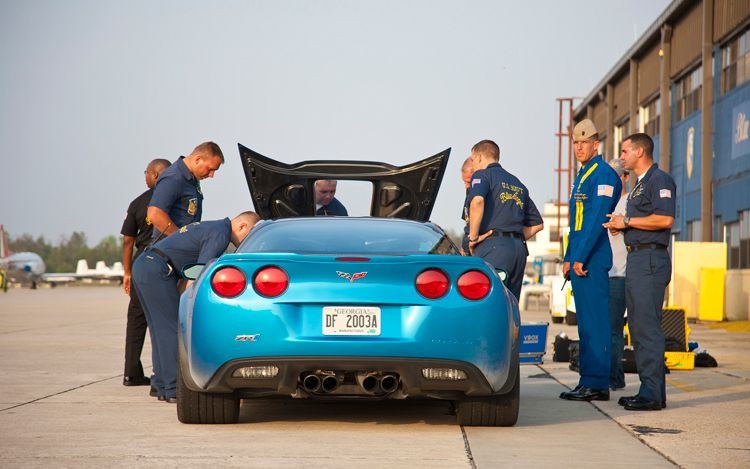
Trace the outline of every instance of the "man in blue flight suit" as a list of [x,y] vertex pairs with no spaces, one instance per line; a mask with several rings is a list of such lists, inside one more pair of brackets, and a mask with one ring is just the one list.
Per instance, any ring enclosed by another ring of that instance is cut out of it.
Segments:
[[336,192],[337,182],[336,180],[316,180],[314,186],[316,206],[316,215],[333,216],[348,216],[348,213],[345,207],[339,200],[334,197]]
[[612,252],[606,230],[601,225],[607,221],[607,215],[613,212],[620,197],[622,184],[614,169],[598,154],[599,143],[597,131],[592,120],[586,119],[574,126],[574,153],[581,166],[573,185],[569,204],[570,222],[570,232],[563,265],[563,276],[570,276],[575,302],[579,336],[579,382],[574,390],[561,393],[560,398],[574,401],[609,400],[610,351],[611,343],[611,324],[609,312],[609,286],[608,273],[612,266]]
[[230,241],[237,247],[260,218],[253,212],[243,212],[230,221],[229,219],[193,223],[182,227],[173,235],[169,236],[153,245],[137,258],[133,267],[133,280],[152,332],[152,355],[155,371],[151,384],[156,388],[158,400],[164,400],[170,403],[176,403],[176,378],[178,358],[177,328],[178,326],[179,292],[178,286],[179,274],[185,265],[192,263],[204,263],[223,254]]
[[637,395],[620,398],[618,402],[628,410],[660,410],[666,406],[665,371],[664,362],[665,340],[661,324],[661,318],[664,293],[671,277],[671,262],[668,250],[671,228],[674,222],[676,185],[671,176],[660,169],[653,161],[653,141],[647,134],[637,133],[626,138],[622,145],[622,159],[625,168],[634,172],[638,179],[629,195],[625,215],[611,215],[609,222],[602,225],[612,231],[623,231],[628,253],[625,286],[629,328],[634,349],[636,364],[641,384]]
[[148,209],[147,215],[154,226],[152,238],[160,238],[171,234],[181,227],[193,222],[201,220],[203,195],[201,191],[199,180],[212,177],[224,161],[223,153],[217,144],[213,142],[204,142],[196,147],[188,157],[181,157],[159,176]]
[[482,140],[473,146],[471,155],[474,172],[471,177],[469,193],[465,201],[465,211],[467,224],[465,228],[470,253],[481,257],[497,269],[502,269],[507,273],[509,290],[519,299],[528,252],[525,241],[543,229],[543,221],[526,188],[517,177],[505,170],[499,163],[499,146],[491,140]]

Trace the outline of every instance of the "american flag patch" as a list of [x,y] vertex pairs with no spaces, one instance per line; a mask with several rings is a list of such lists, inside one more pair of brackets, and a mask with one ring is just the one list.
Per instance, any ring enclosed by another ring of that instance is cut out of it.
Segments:
[[661,199],[662,198],[671,198],[671,190],[667,189],[661,189],[659,193]]
[[614,187],[610,185],[598,185],[597,188],[597,195],[600,196],[612,197],[613,193]]
[[481,180],[479,179],[472,179],[472,186],[476,184],[482,183],[481,182]]

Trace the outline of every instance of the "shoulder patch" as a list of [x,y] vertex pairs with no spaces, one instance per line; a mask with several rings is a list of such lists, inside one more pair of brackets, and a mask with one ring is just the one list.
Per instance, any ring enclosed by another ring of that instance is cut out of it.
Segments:
[[597,190],[597,195],[600,196],[613,197],[614,190],[614,186],[610,185],[598,185]]
[[476,179],[472,179],[472,183],[471,185],[473,186],[477,184],[479,184],[481,183],[481,179],[477,178]]
[[661,189],[659,192],[660,199],[661,198],[671,198],[671,190],[669,189]]

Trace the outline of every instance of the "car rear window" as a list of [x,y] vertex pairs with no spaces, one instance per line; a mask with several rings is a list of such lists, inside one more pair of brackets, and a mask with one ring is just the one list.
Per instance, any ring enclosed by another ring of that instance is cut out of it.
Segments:
[[236,252],[276,252],[308,254],[388,254],[392,255],[415,254],[459,254],[456,247],[447,236],[424,224],[391,220],[320,217],[316,219],[301,219],[287,220],[265,224],[252,231]]

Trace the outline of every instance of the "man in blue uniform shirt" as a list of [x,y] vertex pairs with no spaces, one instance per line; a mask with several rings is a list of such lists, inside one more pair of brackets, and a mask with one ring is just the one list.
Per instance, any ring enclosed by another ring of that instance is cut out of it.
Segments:
[[152,356],[155,370],[152,384],[156,389],[159,399],[172,403],[176,402],[176,378],[178,358],[177,330],[178,324],[179,294],[178,286],[179,274],[185,265],[192,263],[204,263],[223,254],[230,241],[237,247],[260,218],[253,212],[243,212],[230,221],[229,219],[193,223],[182,227],[178,232],[156,243],[137,258],[133,267],[133,280],[152,332]]
[[223,153],[217,144],[213,142],[204,142],[196,147],[188,157],[181,157],[160,175],[148,208],[148,216],[154,226],[153,238],[160,238],[171,234],[181,227],[193,222],[201,220],[203,195],[201,191],[199,180],[212,177],[224,161]]
[[664,293],[671,277],[671,262],[668,250],[671,228],[674,222],[676,185],[671,176],[660,169],[653,161],[653,141],[647,134],[637,133],[626,138],[622,145],[622,159],[625,168],[635,173],[638,178],[629,194],[625,215],[611,215],[609,222],[602,225],[612,231],[623,231],[628,253],[625,284],[629,329],[634,347],[636,365],[641,383],[637,395],[622,398],[617,402],[628,410],[659,410],[666,406],[665,374],[664,365],[665,340],[661,324],[661,318]]
[[480,256],[496,268],[504,270],[508,275],[509,290],[519,299],[528,252],[525,241],[543,228],[543,221],[526,188],[517,177],[505,170],[499,163],[499,148],[496,143],[490,140],[483,140],[473,146],[471,155],[474,172],[471,177],[469,193],[465,201],[465,212],[467,216],[467,225],[465,229],[471,254]]
[[570,232],[563,265],[563,275],[570,276],[575,302],[579,336],[579,382],[574,390],[561,393],[560,398],[574,401],[609,400],[609,389],[611,334],[611,324],[609,312],[609,289],[608,272],[612,266],[612,253],[606,230],[601,225],[607,221],[607,215],[613,212],[620,197],[622,185],[616,173],[598,153],[599,142],[598,133],[592,120],[586,119],[576,125],[573,131],[575,156],[581,166],[573,185],[569,204],[570,222]]
[[337,184],[337,180],[316,180],[314,186],[316,206],[316,215],[333,216],[348,216],[348,213],[345,207],[335,196]]

